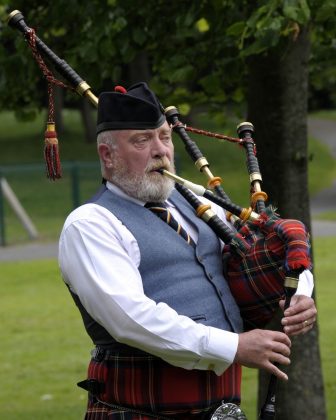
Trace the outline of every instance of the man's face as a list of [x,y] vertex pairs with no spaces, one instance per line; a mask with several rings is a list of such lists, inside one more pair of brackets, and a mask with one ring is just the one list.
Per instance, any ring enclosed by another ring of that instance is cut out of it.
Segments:
[[148,170],[148,166],[153,166],[157,169],[161,159],[165,161],[165,169],[170,169],[166,166],[173,162],[174,147],[172,141],[171,130],[166,121],[163,125],[156,129],[140,130],[129,130],[119,131],[117,141],[116,156],[127,166],[129,174],[137,176],[151,175],[153,178],[158,176],[157,172],[151,172]]
[[175,170],[173,161],[174,149],[171,136],[171,130],[166,121],[163,125],[156,129],[140,130],[121,130],[116,133],[116,144],[112,154],[112,162],[109,180],[117,185],[128,194],[143,201],[164,201],[169,195],[173,187],[174,183],[156,171],[156,169],[163,168],[175,173]]

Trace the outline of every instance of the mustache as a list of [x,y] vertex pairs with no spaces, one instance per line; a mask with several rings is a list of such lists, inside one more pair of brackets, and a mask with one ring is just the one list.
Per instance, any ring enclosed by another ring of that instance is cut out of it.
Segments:
[[155,171],[159,169],[164,169],[168,170],[173,167],[172,166],[171,162],[167,159],[169,158],[161,158],[163,159],[158,159],[153,162],[151,162],[147,165],[146,170],[146,172],[150,172]]

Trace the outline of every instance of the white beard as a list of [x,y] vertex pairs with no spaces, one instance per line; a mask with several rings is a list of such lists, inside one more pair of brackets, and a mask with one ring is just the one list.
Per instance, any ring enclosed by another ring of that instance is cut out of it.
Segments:
[[153,169],[163,168],[175,173],[175,169],[174,164],[170,162],[167,158],[153,160],[147,165],[144,175],[130,174],[128,168],[122,160],[118,157],[115,157],[113,164],[113,171],[110,180],[127,194],[132,197],[144,202],[163,202],[169,197],[174,187],[174,181],[157,172],[153,172]]

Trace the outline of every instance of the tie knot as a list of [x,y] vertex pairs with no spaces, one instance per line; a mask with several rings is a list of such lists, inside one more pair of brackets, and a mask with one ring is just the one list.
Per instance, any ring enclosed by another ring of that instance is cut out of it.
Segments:
[[165,203],[163,202],[149,202],[145,204],[145,207],[152,210],[158,209],[158,210],[162,209],[166,209],[167,207]]

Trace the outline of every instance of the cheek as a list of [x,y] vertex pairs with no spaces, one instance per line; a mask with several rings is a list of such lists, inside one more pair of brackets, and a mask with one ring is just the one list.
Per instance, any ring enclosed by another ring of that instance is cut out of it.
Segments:
[[130,154],[127,160],[128,162],[128,168],[131,172],[139,174],[143,174],[148,163],[149,159],[148,153],[140,152],[141,153],[137,152]]
[[168,159],[169,157],[170,161],[173,161],[174,155],[174,146],[172,143],[171,146],[169,148],[168,155]]

